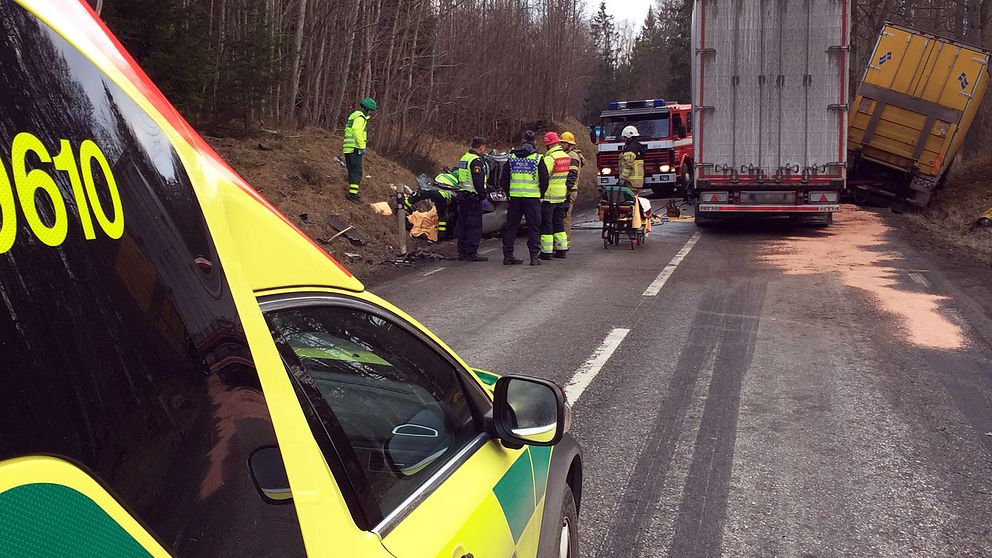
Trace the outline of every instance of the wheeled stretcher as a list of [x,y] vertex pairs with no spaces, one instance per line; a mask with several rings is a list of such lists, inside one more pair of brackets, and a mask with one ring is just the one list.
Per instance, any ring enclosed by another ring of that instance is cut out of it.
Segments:
[[604,186],[601,191],[599,210],[599,216],[602,223],[602,236],[604,248],[624,242],[629,242],[632,250],[639,245],[643,245],[650,230],[651,212],[651,205],[647,199],[639,197],[629,188],[622,186]]

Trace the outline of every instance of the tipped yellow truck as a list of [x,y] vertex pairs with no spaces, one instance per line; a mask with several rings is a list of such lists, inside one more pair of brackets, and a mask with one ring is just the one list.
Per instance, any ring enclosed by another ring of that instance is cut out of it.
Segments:
[[935,191],[941,187],[975,117],[988,85],[990,52],[967,44],[895,24],[888,23],[883,26],[849,114],[849,187],[857,201],[866,201],[873,193],[925,208],[931,201]]

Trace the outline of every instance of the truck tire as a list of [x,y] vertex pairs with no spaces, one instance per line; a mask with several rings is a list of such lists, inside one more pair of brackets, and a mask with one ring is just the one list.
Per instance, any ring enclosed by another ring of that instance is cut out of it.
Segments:
[[710,226],[714,221],[706,217],[702,216],[699,210],[699,205],[697,202],[694,206],[694,210],[693,212],[695,225],[700,228],[706,227]]
[[870,202],[871,198],[871,192],[866,189],[858,187],[854,187],[851,191],[852,198],[856,204],[861,205],[866,205]]
[[826,228],[833,224],[833,212],[824,212],[816,215],[814,225],[821,228]]
[[576,558],[580,557],[579,548],[578,523],[578,513],[573,493],[569,485],[564,485],[563,492],[562,504],[559,516],[559,521],[556,526],[559,532],[558,541],[558,552],[554,557]]
[[682,184],[687,194],[691,192],[692,188],[693,180],[693,171],[691,162],[685,161],[682,166],[683,167],[682,174]]

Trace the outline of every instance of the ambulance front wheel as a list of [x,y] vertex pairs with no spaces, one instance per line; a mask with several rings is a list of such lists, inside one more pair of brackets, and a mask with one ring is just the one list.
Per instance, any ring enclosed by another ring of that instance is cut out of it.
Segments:
[[560,515],[560,523],[559,549],[558,557],[563,558],[577,558],[579,554],[578,521],[578,514],[574,496],[570,487],[565,486],[562,502],[562,507]]

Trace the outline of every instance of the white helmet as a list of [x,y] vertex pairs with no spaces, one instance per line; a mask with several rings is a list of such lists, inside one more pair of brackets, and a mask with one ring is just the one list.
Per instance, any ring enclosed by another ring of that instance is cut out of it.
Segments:
[[636,127],[632,126],[627,126],[622,130],[621,135],[624,139],[628,139],[639,136],[639,133]]

